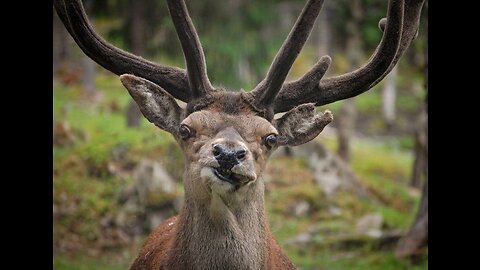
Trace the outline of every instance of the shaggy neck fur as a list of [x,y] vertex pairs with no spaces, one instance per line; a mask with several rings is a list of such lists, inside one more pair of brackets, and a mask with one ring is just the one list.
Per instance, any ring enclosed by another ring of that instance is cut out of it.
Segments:
[[268,235],[268,227],[265,216],[264,205],[264,183],[258,178],[257,181],[251,183],[234,192],[222,196],[211,191],[208,187],[187,181],[185,183],[185,204],[179,216],[179,223],[172,256],[168,264],[171,269],[265,269],[267,265],[267,241],[265,236]]

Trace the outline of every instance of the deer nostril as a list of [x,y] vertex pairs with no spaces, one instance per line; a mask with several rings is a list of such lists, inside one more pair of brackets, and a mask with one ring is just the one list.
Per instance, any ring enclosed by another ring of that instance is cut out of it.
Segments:
[[246,155],[246,151],[243,149],[236,151],[236,154],[235,155],[238,160],[242,160],[245,159]]
[[215,157],[220,156],[223,151],[221,150],[223,150],[220,145],[216,144],[214,145],[213,146],[213,150],[212,152]]

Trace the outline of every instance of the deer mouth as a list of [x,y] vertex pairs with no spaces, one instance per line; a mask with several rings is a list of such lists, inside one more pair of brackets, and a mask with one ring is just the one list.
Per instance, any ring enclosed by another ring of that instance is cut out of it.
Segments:
[[239,182],[232,171],[231,173],[231,170],[220,168],[213,168],[213,172],[216,177],[223,181],[229,182],[231,184],[236,186],[236,185],[240,184],[240,180]]
[[214,175],[221,180],[229,183],[235,186],[238,186],[247,182],[249,182],[248,181],[245,176],[239,175],[241,174],[234,173],[230,170],[219,167],[220,168],[212,168],[213,170]]

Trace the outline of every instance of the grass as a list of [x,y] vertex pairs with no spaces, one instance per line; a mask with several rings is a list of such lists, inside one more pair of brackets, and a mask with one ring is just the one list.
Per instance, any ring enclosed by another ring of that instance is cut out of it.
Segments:
[[407,261],[400,261],[394,258],[391,252],[379,252],[373,253],[370,251],[339,252],[333,253],[326,250],[318,251],[313,254],[306,253],[300,250],[289,253],[289,254],[299,267],[301,269],[318,269],[341,270],[347,269],[358,270],[400,270],[398,269],[419,270],[428,269],[428,258],[422,258],[422,263],[414,263]]
[[94,259],[85,257],[69,258],[65,256],[63,257],[54,257],[53,262],[55,269],[82,270],[121,270],[128,269],[129,265],[124,262],[113,262],[106,258],[98,259]]
[[[119,249],[107,251],[105,241],[114,241],[109,239],[108,228],[102,225],[102,221],[117,214],[119,207],[117,198],[120,191],[131,183],[131,168],[142,158],[147,157],[161,161],[176,180],[180,180],[183,169],[182,155],[169,134],[159,130],[143,118],[139,128],[127,128],[123,112],[131,99],[116,77],[100,73],[95,82],[104,98],[94,103],[85,98],[79,86],[54,84],[54,123],[67,123],[76,139],[66,145],[54,147],[54,205],[56,209],[54,217],[54,269],[126,269],[139,248],[129,246],[119,241]],[[363,185],[374,195],[370,198],[360,198],[348,192],[340,192],[332,197],[325,197],[321,187],[315,185],[313,174],[309,171],[307,162],[300,158],[273,157],[266,168],[268,172],[266,202],[270,226],[276,238],[299,269],[428,269],[428,255],[423,256],[419,262],[413,263],[408,260],[396,260],[391,250],[379,250],[369,243],[345,249],[332,248],[331,244],[340,234],[351,231],[357,219],[368,213],[381,213],[387,229],[407,229],[413,220],[421,195],[413,192],[408,188],[409,176],[413,160],[408,138],[402,137],[401,142],[394,138],[380,139],[358,138],[353,140],[351,166]],[[289,243],[294,236],[316,229],[312,243],[305,245]],[[308,202],[310,208],[307,214],[296,216],[292,215],[295,204],[302,200]],[[321,134],[318,139],[332,151],[336,150],[336,139]],[[377,100],[360,101],[360,108],[366,114]],[[122,167],[127,173],[120,177],[115,174],[116,167]],[[341,208],[341,214],[331,214],[331,207]],[[375,94],[361,99],[379,98]],[[112,257],[111,251],[118,255]]]
[[[384,218],[384,228],[405,230],[409,228],[416,212],[420,194],[410,192],[408,187],[409,175],[413,160],[412,153],[388,141],[377,141],[363,138],[353,140],[352,147],[352,168],[359,177],[361,182],[374,194],[374,198],[362,199],[350,193],[341,192],[332,198],[322,197],[321,188],[312,184],[312,179],[300,172],[306,168],[301,160],[292,161],[278,160],[272,160],[269,164],[271,171],[278,171],[279,181],[286,181],[296,175],[293,179],[304,179],[288,185],[276,185],[274,190],[266,198],[272,230],[277,239],[285,249],[290,258],[300,269],[428,269],[428,258],[424,257],[420,263],[413,264],[408,260],[398,260],[394,258],[392,250],[379,250],[373,245],[366,244],[347,250],[332,248],[331,244],[338,240],[338,235],[352,230],[357,219],[367,213],[378,213]],[[291,217],[291,203],[299,199],[309,201],[312,206],[312,211],[307,217]],[[302,245],[288,244],[288,240],[303,232],[307,232],[315,228],[319,231],[313,235],[314,244]],[[336,151],[336,140],[321,135],[319,140],[324,142],[331,151]],[[343,210],[341,216],[332,216],[328,210],[328,205],[334,205]],[[289,163],[287,172],[280,169],[285,167]]]

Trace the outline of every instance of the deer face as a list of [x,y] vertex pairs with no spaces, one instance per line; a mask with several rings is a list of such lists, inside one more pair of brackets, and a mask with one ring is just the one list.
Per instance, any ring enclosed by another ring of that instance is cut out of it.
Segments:
[[[224,193],[237,190],[256,181],[264,167],[266,159],[276,147],[276,140],[278,136],[278,131],[269,121],[255,114],[248,105],[242,101],[240,93],[227,95],[219,95],[213,103],[206,108],[192,113],[180,123],[180,144],[184,151],[187,162],[193,170],[191,180],[200,177],[208,188],[218,193]],[[237,106],[229,108],[225,103],[236,104]]]
[[298,145],[306,142],[317,136],[332,119],[330,112],[316,114],[314,104],[306,104],[298,106],[288,112],[279,119],[268,120],[250,103],[248,94],[244,92],[215,91],[205,100],[190,104],[184,109],[179,107],[174,98],[156,84],[141,78],[130,75],[122,75],[121,80],[139,106],[141,111],[148,120],[174,136],[185,154],[187,169],[186,185],[196,185],[199,180],[206,190],[222,194],[236,191],[250,185],[256,181],[264,168],[267,159],[274,150],[280,145]]

